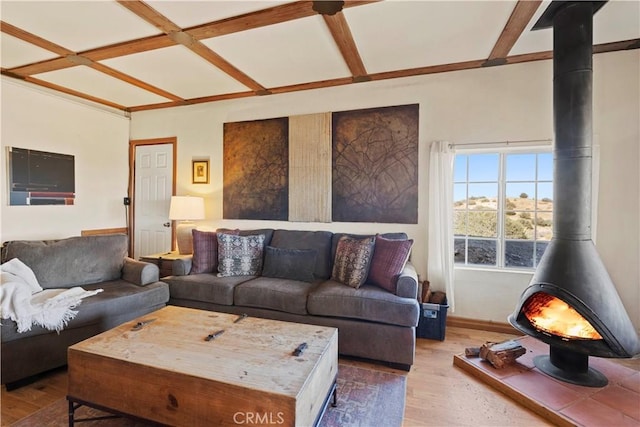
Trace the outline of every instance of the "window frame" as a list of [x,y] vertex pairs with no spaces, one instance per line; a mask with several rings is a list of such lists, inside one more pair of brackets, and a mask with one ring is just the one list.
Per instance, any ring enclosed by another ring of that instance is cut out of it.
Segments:
[[[498,154],[497,200],[498,199],[496,213],[497,217],[496,232],[496,237],[487,237],[464,235],[457,235],[452,227],[452,244],[455,248],[455,239],[465,239],[465,263],[453,262],[454,269],[470,269],[493,270],[512,272],[525,272],[530,273],[536,270],[539,259],[536,258],[537,244],[537,231],[534,227],[532,240],[520,240],[527,242],[533,242],[533,259],[534,263],[533,267],[511,266],[505,265],[506,261],[505,250],[508,241],[519,241],[519,239],[510,239],[506,237],[505,223],[506,207],[506,193],[507,183],[532,183],[536,188],[539,183],[553,183],[553,175],[551,180],[539,180],[538,160],[536,158],[535,177],[533,181],[506,181],[506,159],[509,154],[553,154],[553,147],[549,144],[537,144],[514,147],[506,145],[498,146],[491,144],[491,147],[473,148],[454,148],[454,166],[458,155]],[[496,242],[496,265],[473,264],[468,262],[468,240],[484,240]],[[467,199],[469,195],[468,190],[469,183],[469,162],[467,161],[466,181],[455,181],[455,166],[452,171],[452,192],[456,184],[465,183],[467,187]],[[534,216],[539,212],[550,212],[548,211],[539,211],[537,198],[532,212]],[[456,210],[452,206],[452,213],[455,217]],[[482,182],[471,181],[472,184],[477,184]],[[551,209],[552,219],[555,211]],[[466,212],[471,211],[467,205]],[[489,182],[493,184],[494,180]]]

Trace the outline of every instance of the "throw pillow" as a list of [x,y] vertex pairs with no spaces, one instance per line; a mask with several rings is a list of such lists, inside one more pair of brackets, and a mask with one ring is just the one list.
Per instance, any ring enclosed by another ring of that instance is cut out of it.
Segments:
[[332,280],[342,283],[357,289],[366,281],[373,252],[374,251],[375,237],[369,237],[362,239],[356,239],[344,236],[338,241],[332,274]]
[[[192,230],[193,242],[193,252],[191,269],[189,274],[210,273],[217,273],[218,269],[218,243],[216,231],[205,231],[194,229]],[[232,230],[224,232],[227,234],[239,234],[239,230]]]
[[413,240],[395,240],[382,237],[378,235],[375,240],[375,247],[370,268],[368,281],[395,294],[398,277],[402,271],[409,257],[411,249],[413,244]]
[[189,274],[210,273],[217,272],[218,262],[218,244],[217,237],[215,232],[210,232],[194,229],[192,230],[193,242],[193,252],[191,269]]
[[258,275],[262,269],[263,255],[263,247],[265,236],[261,234],[257,235],[242,236],[223,233],[217,233],[218,245],[218,277],[241,276],[249,276]]
[[314,272],[316,261],[317,251],[310,249],[289,249],[266,246],[264,268],[262,274],[264,276],[309,282],[313,282],[314,278]]

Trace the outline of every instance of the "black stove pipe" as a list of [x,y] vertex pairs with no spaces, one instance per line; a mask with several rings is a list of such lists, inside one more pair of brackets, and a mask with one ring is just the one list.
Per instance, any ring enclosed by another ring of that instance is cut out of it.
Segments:
[[[551,359],[545,362],[551,371],[567,371],[567,366],[588,365],[587,356],[627,358],[640,352],[637,334],[591,238],[592,144],[592,86],[593,14],[607,2],[573,1],[553,1],[533,29],[553,27],[554,45],[553,65],[554,69],[553,99],[554,105],[554,235],[531,281],[509,321],[514,327],[551,345]],[[538,291],[558,297],[575,309],[602,335],[603,340],[567,340],[537,331],[522,313],[522,305]],[[579,376],[590,374],[591,368],[580,369]],[[563,358],[571,361],[559,363]],[[557,364],[566,365],[559,369]]]
[[554,46],[553,64],[554,76],[553,93],[555,141],[554,152],[554,212],[561,213],[554,216],[554,239],[591,240],[592,148],[592,22],[593,12],[591,2],[571,2],[555,13],[553,18]]

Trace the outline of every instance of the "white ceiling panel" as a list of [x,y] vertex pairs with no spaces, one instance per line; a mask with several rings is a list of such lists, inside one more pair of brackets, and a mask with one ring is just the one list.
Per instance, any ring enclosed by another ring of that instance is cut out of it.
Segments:
[[57,55],[47,50],[38,47],[11,36],[4,33],[0,33],[0,40],[1,66],[4,68],[10,68],[57,57]]
[[368,73],[372,73],[481,59],[486,59],[489,55],[516,3],[512,1],[479,2],[475,1],[460,2],[452,1],[424,1],[416,2],[392,1],[373,4],[362,7],[345,9],[344,12]]
[[51,41],[65,48],[78,52],[119,42],[154,35],[160,33],[157,29],[135,15],[115,1],[3,1],[1,3],[2,20],[38,36]]
[[[233,33],[201,41],[247,77],[268,89],[279,88],[278,92],[302,90],[307,82],[315,87],[332,87],[337,79],[348,79],[353,76],[347,65],[361,58],[367,74],[389,73],[375,78],[392,78],[397,75],[429,73],[429,66],[466,63],[458,68],[475,68],[488,58],[499,40],[502,47],[522,27],[508,20],[519,0],[386,0],[378,2],[349,4],[338,17],[346,19],[346,28],[339,27],[334,39],[322,15],[312,13],[311,2],[294,3],[290,0],[142,0],[182,29],[240,18],[241,26],[233,25]],[[180,100],[173,102],[144,89],[145,85],[151,85],[192,103],[206,102],[209,96],[232,97],[240,92],[257,95],[260,91],[247,87],[182,45],[171,43],[190,43],[185,34],[166,35],[115,0],[0,0],[1,20],[13,26],[3,26],[1,53],[3,75],[26,80],[31,76],[79,91],[88,97],[104,98],[107,104],[116,103],[131,111],[180,105]],[[637,49],[640,45],[640,0],[609,0],[594,18],[594,44],[617,43],[609,46],[608,50]],[[552,2],[544,0],[508,55],[530,54],[522,60],[534,61],[546,58],[552,49],[552,28],[533,32],[529,30]],[[31,34],[79,54],[68,62],[58,60],[57,56],[32,44]],[[142,81],[139,87],[86,67],[103,58],[102,64]],[[92,56],[81,52],[108,45],[116,46]],[[344,55],[337,49],[346,45]],[[506,25],[507,36],[500,38]],[[138,13],[145,14],[143,7]]]
[[139,88],[117,79],[111,77],[105,74],[84,66],[64,69],[35,75],[34,77],[52,83],[66,87],[125,106],[130,105],[142,105],[169,101],[168,99]]
[[[610,0],[594,16],[593,27],[594,44],[608,43],[620,40],[628,40],[640,37],[640,1],[620,0]],[[612,21],[616,24],[611,26]]]
[[323,19],[319,16],[313,16],[281,24],[273,25],[205,40],[201,41],[224,57],[238,68],[249,75],[259,83],[268,88],[350,76],[350,72],[341,55]]
[[185,99],[206,96],[247,91],[249,89],[182,45],[165,48],[102,61],[104,64],[130,75]]
[[[623,40],[630,40],[640,37],[640,1],[610,0],[593,16],[593,44],[600,44]],[[552,28],[530,31],[551,2],[547,0],[543,2],[518,41],[511,50],[510,55],[514,55],[545,51],[553,50],[553,32]]]
[[286,3],[286,1],[237,1],[210,0],[208,1],[148,1],[147,3],[153,8],[182,28],[186,28],[235,16],[264,9]]

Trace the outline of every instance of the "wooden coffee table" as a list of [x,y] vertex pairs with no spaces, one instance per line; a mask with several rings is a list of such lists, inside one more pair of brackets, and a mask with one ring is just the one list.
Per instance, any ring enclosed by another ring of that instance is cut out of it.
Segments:
[[[168,306],[157,311],[71,346],[68,351],[68,376],[69,424],[73,426],[75,409],[82,405],[171,425],[205,426],[220,425],[292,425],[309,426],[318,423],[331,397],[335,405],[335,388],[338,366],[337,357],[338,329],[256,318],[172,306]],[[292,352],[304,342],[307,347],[296,357]],[[225,331],[214,338],[206,338],[218,331]]]

